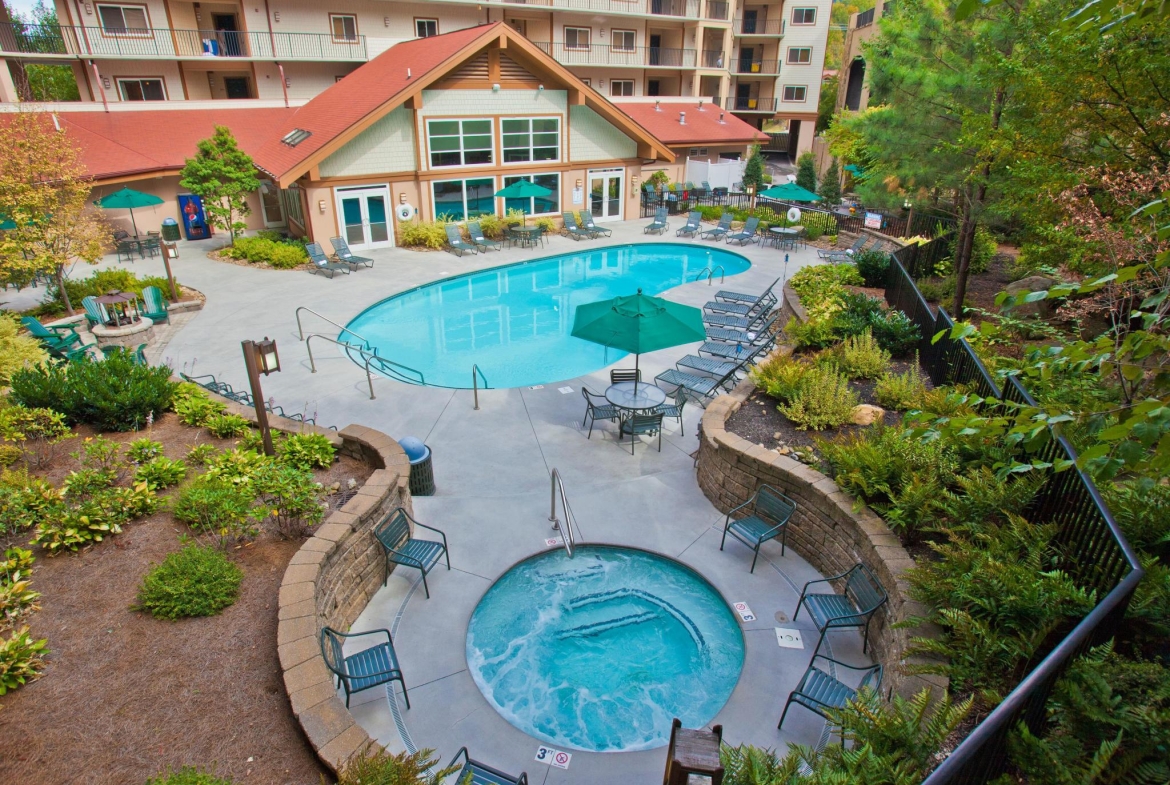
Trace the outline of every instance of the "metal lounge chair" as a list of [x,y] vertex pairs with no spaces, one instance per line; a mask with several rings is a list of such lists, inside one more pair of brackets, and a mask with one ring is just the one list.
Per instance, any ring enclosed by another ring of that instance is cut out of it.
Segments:
[[755,295],[724,290],[716,292],[714,300],[747,305],[753,305],[757,303],[762,299],[771,295],[775,299],[772,293],[776,285],[780,280],[779,276],[762,294]]
[[[715,341],[709,341],[702,344],[697,351],[700,355],[705,354],[729,360],[741,360],[754,351],[756,347],[739,343],[726,343]],[[765,345],[758,348],[766,348]]]
[[[386,553],[387,565],[385,584],[390,571],[390,563],[399,564],[420,570],[427,599],[429,599],[429,590],[425,576],[437,565],[440,556],[445,556],[447,569],[450,570],[449,554],[445,535],[441,530],[419,523],[401,507],[396,509],[374,528],[374,534]],[[411,536],[410,523],[437,533],[442,537],[442,543],[431,540],[417,539]]]
[[702,196],[710,196],[714,193],[708,181],[701,181],[701,188],[703,192]]
[[704,312],[732,314],[742,316],[751,316],[767,312],[776,304],[777,298],[772,288],[771,286],[752,303],[734,302],[723,300],[712,300],[704,304],[703,308]]
[[141,315],[150,319],[155,323],[169,321],[168,304],[160,289],[154,285],[143,288],[143,300],[144,306],[140,311]]
[[330,239],[331,244],[334,249],[336,258],[342,263],[349,265],[353,269],[363,265],[372,267],[374,263],[373,259],[353,254],[350,249],[346,240],[341,237],[334,237]]
[[737,348],[727,344],[718,344],[731,349],[732,354],[718,359],[711,357],[702,357],[698,355],[686,355],[675,364],[677,368],[686,368],[717,377],[723,377],[729,372],[737,373],[747,369],[747,365],[755,363],[768,346],[764,345],[745,349],[741,346]]
[[46,349],[69,349],[81,345],[82,341],[79,335],[72,328],[60,327],[47,327],[40,323],[36,317],[21,317],[21,322],[31,335],[39,340]]
[[466,747],[462,747],[450,761],[447,768],[455,766],[461,757],[463,761],[462,767],[454,781],[459,785],[528,785],[528,779],[525,771],[520,773],[519,777],[515,777],[485,764],[470,758]]
[[758,218],[751,216],[747,221],[742,229],[738,232],[729,233],[726,237],[726,242],[738,241],[742,246],[749,242],[758,242],[759,238],[756,234],[759,222]]
[[685,225],[676,231],[676,236],[689,235],[693,237],[698,233],[701,227],[701,211],[691,211],[688,215]]
[[578,225],[574,213],[570,212],[563,212],[562,217],[565,231],[575,240],[587,239],[591,239],[594,235]]
[[653,412],[648,414],[633,414],[622,420],[620,427],[620,433],[630,435],[631,447],[631,455],[635,453],[636,436],[644,434],[649,435],[658,434],[658,451],[661,452],[662,442],[662,430],[663,412]]
[[594,221],[591,213],[587,212],[582,212],[582,228],[586,231],[590,232],[595,236],[603,236],[608,237],[612,235],[612,230],[608,228],[598,226]]
[[714,314],[703,312],[703,318],[704,324],[709,327],[726,328],[748,331],[755,331],[767,315],[768,311],[760,311],[744,316],[737,316],[729,314]]
[[719,342],[749,345],[756,345],[775,342],[775,327],[781,316],[781,311],[773,311],[765,322],[756,330],[744,330],[728,329],[708,326],[706,330],[708,339]]
[[310,243],[305,247],[312,266],[310,271],[314,273],[327,273],[331,279],[338,271],[349,275],[350,269],[348,265],[330,262],[319,243]]
[[502,251],[502,244],[497,241],[489,239],[485,237],[478,221],[473,221],[468,223],[467,227],[470,238],[473,244],[485,251],[495,248]]
[[98,324],[103,324],[109,320],[104,308],[100,303],[98,303],[95,296],[89,295],[82,299],[82,305],[84,309],[87,322],[91,328]]
[[667,216],[667,208],[663,207],[658,207],[655,212],[655,216],[652,222],[648,225],[644,227],[644,233],[655,233],[662,234],[668,229]]
[[[888,601],[888,594],[865,565],[858,563],[844,573],[827,578],[807,582],[802,590],[796,611],[792,617],[794,622],[803,604],[807,609],[823,639],[828,630],[840,628],[865,628],[863,652],[867,650],[869,622],[876,611]],[[821,583],[830,583],[837,580],[844,580],[844,594],[807,593],[810,585]]]
[[[386,628],[358,633],[343,633],[327,626],[321,630],[319,641],[322,655],[328,668],[335,678],[338,685],[344,688],[346,695],[346,705],[348,709],[351,694],[376,686],[397,681],[402,685],[404,698],[408,709],[410,708],[409,698],[390,632]],[[343,652],[343,646],[346,639],[385,635],[385,643],[379,643],[347,657]]]
[[686,389],[682,387],[677,387],[673,394],[673,402],[668,402],[661,404],[651,411],[653,413],[660,414],[664,417],[674,418],[678,421],[680,430],[680,435],[685,435],[683,419],[683,412],[686,403],[689,397]]
[[602,396],[589,390],[582,385],[582,393],[587,405],[586,412],[582,422],[582,429],[585,425],[585,421],[589,420],[589,428],[587,439],[591,438],[591,434],[594,423],[599,419],[614,422],[620,421],[621,411]]
[[869,240],[869,236],[862,234],[857,237],[852,246],[848,249],[817,249],[818,258],[834,261],[839,261],[844,260],[862,250]]
[[[882,678],[882,666],[878,664],[867,666],[853,666],[825,656],[815,653],[808,668],[795,689],[788,695],[777,729],[781,729],[789,707],[794,703],[809,709],[823,717],[827,716],[826,709],[842,709],[856,697],[860,690],[867,687],[879,690]],[[839,680],[835,674],[837,667],[862,672],[861,680],[856,689]],[[817,667],[817,659],[824,660],[830,664],[827,670]]]
[[[795,502],[770,486],[762,485],[746,502],[728,511],[719,550],[723,550],[728,533],[755,551],[750,572],[754,573],[760,547],[763,543],[777,537],[781,538],[781,557],[785,555],[787,525],[796,508]],[[741,512],[744,517],[732,518],[735,514]]]
[[698,234],[700,238],[707,238],[716,240],[730,233],[733,217],[731,213],[724,212],[721,216],[718,225],[714,228],[702,231]]
[[447,238],[447,245],[450,250],[457,252],[460,257],[465,251],[469,251],[473,253],[478,253],[478,249],[472,244],[465,242],[462,238],[458,226],[448,223],[445,227]]
[[726,375],[718,379],[691,374],[674,369],[669,369],[655,377],[655,381],[677,387],[683,387],[695,397],[696,401],[705,406],[705,400],[712,399],[722,392],[731,390],[737,381],[736,374],[742,364],[740,363]]

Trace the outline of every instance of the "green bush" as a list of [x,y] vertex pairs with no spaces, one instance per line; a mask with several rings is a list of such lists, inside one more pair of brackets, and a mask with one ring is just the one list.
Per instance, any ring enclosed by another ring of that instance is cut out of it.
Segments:
[[834,356],[841,371],[851,379],[875,379],[886,373],[890,360],[890,354],[879,346],[870,331],[868,330],[860,334],[848,337],[835,351]]
[[15,631],[6,639],[0,637],[0,696],[23,685],[30,679],[35,679],[43,668],[43,657],[47,652],[47,639],[32,640],[27,626]]
[[802,323],[793,316],[783,330],[796,349],[823,349],[836,343],[839,339],[833,328],[833,324],[830,320],[824,319],[811,320]]
[[333,463],[336,451],[329,439],[321,434],[297,434],[285,439],[278,447],[278,457],[281,462],[305,470],[328,468]]
[[534,225],[543,229],[546,234],[558,234],[559,229],[554,219],[550,217],[539,217],[534,220]]
[[998,244],[991,232],[980,225],[976,230],[973,240],[969,269],[970,274],[979,274],[987,271],[997,251]]
[[21,452],[26,463],[34,469],[48,464],[55,454],[55,445],[71,435],[62,415],[56,411],[48,408],[27,408],[20,406],[0,407],[0,438],[13,443]]
[[839,232],[837,218],[830,213],[802,210],[801,217],[799,223],[808,229],[809,239],[815,239],[812,232],[816,232],[817,236],[826,235],[835,235]]
[[[75,280],[65,279],[65,287],[71,303],[77,308],[85,296],[100,296],[112,291],[131,292],[141,297],[144,289],[149,286],[155,286],[165,293],[169,292],[170,285],[167,278],[158,276],[137,276],[134,272],[123,269],[96,270],[90,277]],[[59,291],[54,281],[48,285],[47,300],[60,300]]]
[[869,327],[879,346],[894,357],[904,357],[914,350],[921,339],[920,329],[901,310],[891,309],[879,316],[871,318],[869,322]]
[[874,393],[877,403],[887,409],[902,411],[922,409],[926,391],[926,387],[916,358],[915,363],[903,374],[886,374],[879,379],[876,385]]
[[11,466],[13,464],[22,457],[22,452],[18,446],[6,444],[0,444],[0,468]]
[[269,458],[253,450],[235,448],[235,449],[223,451],[206,462],[206,476],[210,479],[220,479],[228,483],[236,485],[250,486],[255,476],[272,461]]
[[35,602],[41,595],[30,588],[30,577],[32,566],[35,560],[31,551],[15,547],[4,551],[3,557],[0,561],[0,629],[13,626],[18,618],[29,613],[37,608]]
[[402,245],[406,247],[426,247],[436,249],[441,249],[445,246],[447,241],[446,229],[447,221],[435,221],[427,222],[420,219],[400,223],[402,239]]
[[199,427],[205,425],[211,418],[219,416],[226,411],[226,405],[205,397],[189,397],[174,404],[173,408],[182,424],[191,427]]
[[109,489],[103,493],[94,494],[74,507],[63,506],[47,510],[46,514],[38,524],[32,542],[39,545],[53,555],[66,551],[75,551],[95,543],[103,541],[106,537],[121,533],[123,524],[129,520],[130,513],[119,505],[120,496],[114,493],[115,489]]
[[183,480],[187,473],[187,466],[183,461],[169,459],[165,457],[158,457],[139,466],[134,475],[135,482],[144,482],[153,489],[163,489],[177,484]]
[[61,494],[46,481],[22,469],[0,471],[0,535],[6,535],[13,532],[31,528],[39,523],[44,517],[54,514],[56,510],[64,506]]
[[78,501],[86,499],[109,488],[113,485],[113,477],[110,473],[92,469],[82,469],[70,473],[64,480],[61,488],[64,498],[70,501]]
[[867,287],[876,288],[885,288],[887,276],[890,265],[889,254],[885,252],[873,250],[864,250],[859,252],[853,257],[858,271],[864,280]]
[[190,544],[166,557],[161,564],[151,569],[144,579],[138,595],[138,609],[148,611],[153,617],[173,620],[183,618],[215,615],[236,601],[243,576],[242,570],[217,550]]
[[248,432],[251,427],[250,422],[241,416],[234,414],[219,413],[210,416],[202,423],[216,438],[230,438],[240,436]]
[[441,785],[452,775],[460,770],[458,766],[439,768],[434,749],[422,749],[412,753],[405,751],[395,754],[372,742],[361,750],[348,761],[338,776],[338,785]]
[[172,401],[173,405],[195,398],[209,399],[208,392],[202,387],[193,383],[184,381],[178,383],[172,396]]
[[315,481],[311,472],[286,465],[269,462],[256,471],[252,483],[265,510],[274,523],[279,534],[290,539],[306,536],[309,530],[324,518],[323,491],[321,485]]
[[133,463],[142,464],[163,456],[163,444],[145,437],[131,441],[127,446],[126,453],[126,458]]
[[806,364],[788,355],[778,354],[752,369],[751,376],[753,382],[770,396],[783,403],[790,403],[798,393],[800,383],[808,368]]
[[185,460],[191,465],[204,466],[218,454],[218,450],[215,445],[205,443],[192,446],[187,453]]
[[197,533],[212,535],[224,549],[232,542],[256,537],[257,529],[251,517],[254,499],[250,488],[203,476],[196,479],[180,491],[174,507],[174,515],[176,519],[187,524]]
[[88,437],[83,440],[78,451],[71,454],[79,462],[83,468],[96,471],[109,476],[111,484],[119,482],[125,477],[126,458],[122,454],[120,444],[100,434],[93,437]]
[[223,253],[234,259],[265,264],[278,269],[292,269],[308,262],[308,256],[303,244],[296,242],[286,242],[265,237],[257,236],[255,237],[237,237],[233,245],[224,249]]
[[19,369],[39,364],[48,358],[39,341],[29,336],[21,334],[21,329],[15,316],[5,313],[0,313],[0,388],[7,386],[12,373]]
[[15,373],[11,381],[13,400],[24,406],[50,408],[63,414],[70,423],[88,423],[103,431],[129,431],[145,427],[149,419],[156,418],[169,409],[176,384],[170,380],[171,370],[168,366],[145,366],[136,364],[129,353],[118,352],[100,362],[78,362],[24,369]]
[[853,408],[859,404],[858,396],[849,385],[849,379],[831,367],[813,366],[802,376],[796,393],[790,403],[778,405],[779,411],[795,424],[799,430],[820,430],[839,426],[849,421]]
[[197,768],[185,766],[177,770],[170,769],[154,778],[150,778],[146,781],[146,785],[234,785],[234,781],[229,778],[220,778],[211,773],[203,771]]

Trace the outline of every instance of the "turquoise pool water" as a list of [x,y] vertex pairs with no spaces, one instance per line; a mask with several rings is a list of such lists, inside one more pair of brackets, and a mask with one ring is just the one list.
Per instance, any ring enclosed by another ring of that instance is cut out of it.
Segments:
[[639,550],[600,546],[580,546],[571,558],[560,548],[525,560],[504,574],[482,598],[469,623],[466,650],[470,673],[489,702],[515,727],[552,745],[591,751],[629,751],[660,747],[668,742],[672,717],[680,717],[684,727],[703,727],[724,706],[738,680],[744,659],[744,639],[729,607],[705,579],[678,562]]
[[[450,278],[380,301],[357,316],[346,327],[375,346],[381,356],[421,372],[427,385],[458,388],[471,388],[471,367],[476,363],[493,389],[543,384],[587,374],[621,359],[626,354],[570,336],[577,305],[634,293],[640,288],[647,294],[657,294],[694,279],[704,267],[723,267],[728,277],[745,271],[751,264],[745,257],[725,250],[694,245],[657,243],[616,246],[551,257]],[[444,257],[435,254],[436,264],[445,264]],[[358,341],[343,333],[345,340]]]

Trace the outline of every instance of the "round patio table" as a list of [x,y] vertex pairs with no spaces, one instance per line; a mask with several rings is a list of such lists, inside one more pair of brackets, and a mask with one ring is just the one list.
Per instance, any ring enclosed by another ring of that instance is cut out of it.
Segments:
[[779,245],[786,242],[791,242],[794,248],[800,233],[800,229],[796,228],[776,227],[772,227],[768,230],[772,235],[775,242]]
[[635,382],[619,382],[608,387],[604,395],[607,401],[617,407],[625,410],[638,411],[653,409],[666,402],[666,392],[657,386],[644,382],[636,382],[637,389],[635,393]]
[[541,228],[539,226],[527,227],[522,226],[520,227],[510,227],[508,231],[512,234],[514,238],[526,245],[535,245],[536,241],[540,239]]

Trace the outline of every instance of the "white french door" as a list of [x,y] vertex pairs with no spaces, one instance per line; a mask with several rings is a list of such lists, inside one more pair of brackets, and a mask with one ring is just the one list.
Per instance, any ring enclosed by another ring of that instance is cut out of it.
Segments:
[[588,174],[590,211],[596,222],[622,220],[624,196],[623,186],[624,180],[624,169],[620,168],[601,170],[590,170]]
[[352,249],[366,249],[393,246],[394,237],[390,215],[390,193],[387,185],[335,188],[338,221],[341,234]]

